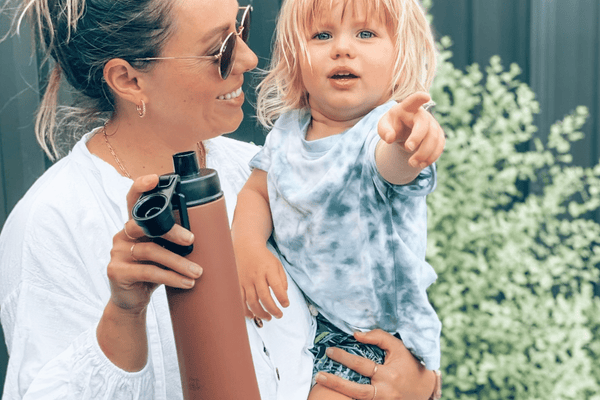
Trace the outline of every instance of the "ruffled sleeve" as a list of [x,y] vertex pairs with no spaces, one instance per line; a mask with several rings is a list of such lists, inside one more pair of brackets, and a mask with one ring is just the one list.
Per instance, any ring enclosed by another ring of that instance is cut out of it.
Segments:
[[131,399],[154,399],[152,363],[148,362],[144,368],[138,372],[130,373],[120,369],[108,360],[100,348],[97,341],[94,327],[85,332],[72,343],[66,350],[46,364],[35,378],[23,399],[87,399],[108,400]]

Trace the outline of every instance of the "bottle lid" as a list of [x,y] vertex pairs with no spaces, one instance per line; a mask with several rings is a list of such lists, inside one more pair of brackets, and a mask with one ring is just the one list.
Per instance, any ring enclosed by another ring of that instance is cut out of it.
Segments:
[[187,151],[189,152],[178,153],[173,155],[173,159],[175,174],[180,175],[180,180],[177,191],[185,196],[185,200],[187,207],[191,207],[211,202],[223,196],[217,171],[207,168],[200,169],[199,166],[197,156],[195,151]]

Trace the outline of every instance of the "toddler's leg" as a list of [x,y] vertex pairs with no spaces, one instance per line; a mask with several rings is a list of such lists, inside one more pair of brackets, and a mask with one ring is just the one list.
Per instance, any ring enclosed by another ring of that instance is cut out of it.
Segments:
[[308,400],[352,400],[351,398],[330,389],[317,383],[312,388],[309,395]]

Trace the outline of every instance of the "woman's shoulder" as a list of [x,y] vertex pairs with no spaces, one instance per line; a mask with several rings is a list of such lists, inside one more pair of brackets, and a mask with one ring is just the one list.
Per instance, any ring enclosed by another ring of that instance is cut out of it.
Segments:
[[104,218],[97,205],[103,201],[103,173],[96,168],[89,152],[85,153],[85,142],[79,142],[71,152],[53,165],[41,175],[18,202],[10,213],[4,225],[0,239],[1,245],[8,241],[17,242],[25,237],[36,237],[43,240],[43,235],[50,235],[69,234],[63,231],[63,227],[80,224],[78,220],[84,219],[88,221],[95,218]]
[[58,161],[46,170],[34,183],[28,190],[23,197],[17,204],[11,214],[19,214],[24,209],[30,213],[38,207],[42,207],[47,205],[57,209],[63,209],[62,205],[70,207],[74,198],[85,195],[92,187],[91,183],[99,178],[100,174],[94,164],[88,151],[86,155],[85,141],[81,140],[69,154]]
[[218,169],[235,170],[241,168],[247,170],[250,159],[256,154],[259,149],[257,145],[239,140],[222,136],[210,139],[206,143],[208,157],[207,162],[208,166]]

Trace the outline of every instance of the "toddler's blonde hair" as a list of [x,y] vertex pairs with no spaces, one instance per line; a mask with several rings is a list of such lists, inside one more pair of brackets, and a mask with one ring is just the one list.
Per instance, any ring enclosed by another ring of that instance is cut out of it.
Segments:
[[419,0],[285,0],[281,8],[277,23],[274,49],[266,77],[258,86],[257,108],[259,121],[266,127],[271,127],[278,117],[289,110],[308,108],[308,97],[302,81],[300,67],[301,57],[306,57],[306,61],[310,63],[307,47],[307,37],[314,23],[322,13],[332,9],[337,1],[343,2],[344,10],[351,8],[355,11],[361,5],[368,13],[367,18],[378,17],[387,23],[394,41],[395,53],[390,57],[395,57],[394,71],[390,81],[390,99],[400,101],[416,91],[428,91],[434,77],[436,61],[434,38],[423,8]]

